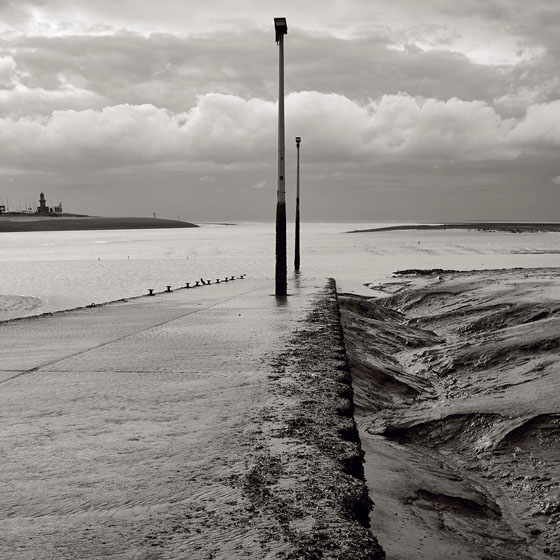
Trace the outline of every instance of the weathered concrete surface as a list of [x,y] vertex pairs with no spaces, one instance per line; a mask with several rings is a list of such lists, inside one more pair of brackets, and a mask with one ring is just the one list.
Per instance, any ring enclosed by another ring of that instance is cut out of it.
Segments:
[[379,558],[382,554],[367,527],[367,496],[361,475],[361,451],[351,413],[351,390],[342,350],[334,292],[319,294],[316,285],[292,287],[289,299],[275,299],[268,284],[246,280],[159,295],[106,306],[0,324],[0,453],[2,457],[0,516],[0,558],[18,559],[135,558],[316,558]]

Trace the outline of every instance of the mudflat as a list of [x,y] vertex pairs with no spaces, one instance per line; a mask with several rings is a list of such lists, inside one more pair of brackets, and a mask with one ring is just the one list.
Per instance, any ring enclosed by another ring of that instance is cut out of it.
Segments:
[[560,232],[560,223],[556,222],[451,222],[453,223],[433,224],[415,224],[388,226],[376,228],[371,228],[351,231],[347,233],[380,232],[393,231],[420,230],[466,230],[495,231],[516,233],[545,232]]
[[108,217],[86,216],[48,216],[0,215],[0,232],[52,231],[93,230],[138,229],[180,228],[199,227],[195,224],[176,220],[140,217]]
[[371,286],[379,297],[340,296],[346,348],[355,392],[356,417],[366,458],[366,476],[371,497],[375,503],[371,516],[373,530],[390,559],[404,559],[547,559],[560,558],[560,273],[558,269],[518,269],[465,272],[409,271],[382,285]]

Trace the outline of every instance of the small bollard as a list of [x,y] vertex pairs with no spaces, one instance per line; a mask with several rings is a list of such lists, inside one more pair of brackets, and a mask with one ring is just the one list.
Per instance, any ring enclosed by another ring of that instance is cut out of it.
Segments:
[[147,290],[149,291],[148,295],[150,296],[153,296],[154,294],[154,289],[151,288]]
[[240,279],[245,279],[243,278],[247,275],[243,274],[240,276]]
[[185,286],[188,290],[190,287],[190,282],[186,282],[185,285]]
[[227,276],[224,280],[226,282],[230,281],[229,280]]
[[220,283],[220,279],[216,279],[216,283],[219,284]]
[[165,291],[170,292],[172,291],[171,288],[173,286],[170,285],[166,286],[167,290]]
[[210,285],[211,283],[211,281],[209,280],[207,280],[207,284]]
[[200,286],[200,285],[199,281],[196,281],[195,286]]
[[234,276],[231,276],[230,280],[233,280],[231,281],[235,280],[235,277]]

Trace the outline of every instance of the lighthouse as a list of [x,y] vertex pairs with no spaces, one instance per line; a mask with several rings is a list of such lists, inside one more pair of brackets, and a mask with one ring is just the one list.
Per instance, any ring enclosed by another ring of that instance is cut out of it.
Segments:
[[48,215],[49,213],[49,208],[46,204],[45,194],[41,191],[39,201],[39,205],[37,208],[37,214],[42,215]]

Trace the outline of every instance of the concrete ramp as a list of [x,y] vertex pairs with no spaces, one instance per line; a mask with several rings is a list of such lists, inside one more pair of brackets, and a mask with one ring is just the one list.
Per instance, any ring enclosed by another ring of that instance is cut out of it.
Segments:
[[0,324],[0,445],[2,454],[0,517],[0,558],[20,559],[137,558],[304,558],[317,553],[326,558],[380,558],[380,549],[367,528],[369,503],[363,479],[361,450],[352,415],[352,394],[340,332],[334,287],[291,285],[291,295],[282,301],[272,296],[270,284],[247,279],[196,289],[178,291],[113,304]]

